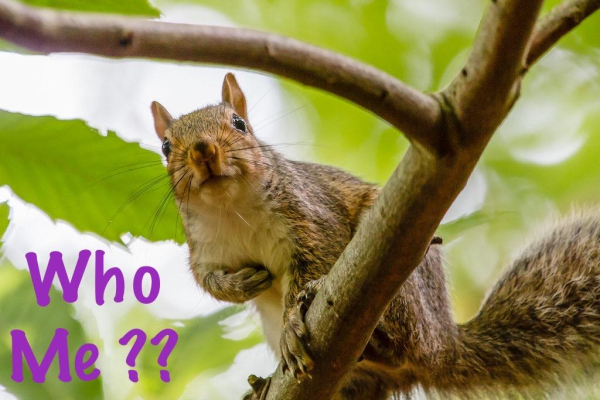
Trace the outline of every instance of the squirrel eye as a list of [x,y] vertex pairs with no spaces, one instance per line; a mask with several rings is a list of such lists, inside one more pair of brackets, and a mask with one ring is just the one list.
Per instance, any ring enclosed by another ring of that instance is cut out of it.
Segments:
[[236,114],[233,114],[232,119],[232,124],[235,129],[245,133],[247,132],[247,128],[246,123],[243,119]]
[[162,145],[162,151],[166,158],[170,154],[171,150],[171,144],[169,140],[167,139],[165,139]]

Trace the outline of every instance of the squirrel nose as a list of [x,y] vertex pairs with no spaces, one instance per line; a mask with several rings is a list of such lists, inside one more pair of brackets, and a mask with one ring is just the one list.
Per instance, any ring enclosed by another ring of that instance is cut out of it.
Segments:
[[212,159],[216,154],[217,150],[215,144],[210,143],[204,142],[199,142],[195,143],[191,152],[191,155],[194,161],[198,163],[206,162]]

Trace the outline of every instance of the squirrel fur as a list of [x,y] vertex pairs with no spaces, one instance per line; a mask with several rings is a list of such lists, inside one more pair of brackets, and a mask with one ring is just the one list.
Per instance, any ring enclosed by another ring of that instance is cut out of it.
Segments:
[[[223,84],[222,103],[205,107],[175,119],[158,102],[152,104],[155,127],[161,141],[190,252],[190,268],[198,284],[216,299],[237,303],[253,302],[260,315],[266,341],[281,360],[285,370],[299,378],[308,376],[313,362],[305,343],[307,333],[303,318],[323,279],[353,236],[362,217],[377,198],[379,188],[334,167],[288,160],[256,137],[248,120],[246,100],[234,76],[227,73]],[[341,384],[335,399],[386,399],[392,392],[409,396],[416,386],[433,393],[463,396],[482,391],[543,389],[558,377],[571,374],[574,368],[591,366],[600,354],[600,213],[576,215],[561,223],[542,239],[530,245],[495,285],[475,318],[464,324],[456,324],[453,320],[446,286],[442,248],[434,239],[423,260],[400,289],[381,319],[359,361]],[[260,391],[250,395],[261,399]]]

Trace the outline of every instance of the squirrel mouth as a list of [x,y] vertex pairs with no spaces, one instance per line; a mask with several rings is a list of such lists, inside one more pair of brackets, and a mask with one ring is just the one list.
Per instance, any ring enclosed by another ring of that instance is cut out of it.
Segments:
[[206,165],[205,163],[206,173],[206,178],[201,182],[200,186],[204,186],[208,184],[213,185],[217,184],[227,178],[227,176],[218,174],[215,174],[208,163]]
[[214,171],[214,166],[211,166],[210,163],[204,162],[204,163],[192,165],[195,171],[195,175],[199,178],[198,188],[203,187],[206,185],[214,185],[228,177],[225,175],[219,174]]
[[226,179],[227,177],[223,175],[219,175],[211,174],[202,182],[202,186],[203,185],[210,182],[210,183],[220,181]]
[[226,188],[225,182],[228,180],[228,177],[223,175],[217,175],[211,174],[199,184],[198,189],[200,191],[209,191],[206,193],[219,193]]

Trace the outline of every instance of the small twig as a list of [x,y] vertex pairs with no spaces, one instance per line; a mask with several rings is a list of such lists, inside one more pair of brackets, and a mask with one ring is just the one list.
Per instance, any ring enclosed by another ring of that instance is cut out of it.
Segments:
[[530,39],[543,1],[539,0],[518,1],[514,0],[496,0],[491,2],[483,19],[471,53],[467,62],[459,74],[444,92],[448,103],[455,114],[456,120],[460,122],[459,141],[463,146],[478,146],[485,145],[493,133],[506,116],[519,94],[520,81],[523,75],[524,61]]
[[576,27],[588,17],[600,8],[600,0],[571,0],[563,2],[537,23],[535,31],[531,41],[530,49],[526,61],[526,66],[531,66],[566,34]]

